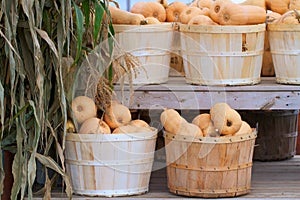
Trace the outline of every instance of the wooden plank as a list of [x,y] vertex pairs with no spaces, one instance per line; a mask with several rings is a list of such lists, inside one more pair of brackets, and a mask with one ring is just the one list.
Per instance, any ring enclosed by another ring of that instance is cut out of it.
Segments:
[[171,77],[168,83],[159,85],[135,86],[133,96],[130,96],[129,88],[126,86],[124,90],[124,94],[121,94],[120,87],[116,86],[115,89],[119,100],[132,109],[160,109],[167,108],[196,110],[203,109],[209,109],[215,102],[226,102],[235,109],[242,110],[276,110],[274,109],[287,110],[300,109],[300,86],[276,84],[273,77],[265,77],[261,84],[248,86],[200,86],[185,84],[183,77]]
[[[253,164],[252,176],[251,185],[251,189],[249,193],[245,195],[238,197],[239,200],[256,199],[300,199],[300,175],[299,171],[300,167],[300,156],[298,155],[290,159],[282,161],[276,161],[264,162],[254,161]],[[163,167],[152,172],[149,187],[149,192],[141,195],[125,197],[114,197],[108,199],[120,199],[124,200],[135,199],[181,199],[185,197],[181,196],[178,196],[169,192],[167,186],[167,180],[166,169],[167,168]],[[51,193],[51,199],[58,200],[67,200],[67,197],[62,188],[59,188]],[[105,199],[100,197],[90,197],[77,195],[73,195],[73,199],[79,200],[88,199]],[[162,161],[156,161],[155,161],[153,165],[160,166]],[[34,200],[42,200],[42,196],[35,196]],[[159,164],[155,163],[159,162]]]

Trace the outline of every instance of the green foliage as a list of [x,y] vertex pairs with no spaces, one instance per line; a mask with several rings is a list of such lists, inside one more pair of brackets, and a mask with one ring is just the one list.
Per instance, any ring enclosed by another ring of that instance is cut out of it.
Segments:
[[[72,190],[70,180],[65,171],[63,155],[67,121],[69,110],[68,106],[74,94],[74,85],[83,59],[101,42],[108,43],[110,57],[112,54],[113,40],[106,39],[114,34],[109,18],[105,18],[108,4],[108,0],[85,0],[81,1],[61,0],[36,0],[32,1],[2,0],[0,11],[0,123],[1,130],[0,135],[0,158],[2,158],[2,150],[8,150],[15,153],[13,168],[14,182],[11,199],[23,198],[27,195],[28,199],[33,199],[33,187],[36,177],[36,162],[37,158],[45,167],[55,170],[63,178],[67,195],[71,198]],[[0,196],[3,191],[3,183],[4,176],[2,159],[0,159]],[[50,195],[51,189],[51,182],[46,173],[45,197]],[[113,73],[110,73],[108,79],[112,80]],[[92,30],[92,37],[90,37],[90,30]]]

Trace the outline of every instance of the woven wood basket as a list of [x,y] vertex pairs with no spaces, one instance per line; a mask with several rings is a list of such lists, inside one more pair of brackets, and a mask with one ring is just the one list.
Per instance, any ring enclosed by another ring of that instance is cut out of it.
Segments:
[[195,197],[209,198],[226,197],[234,197],[249,193],[251,186],[252,159],[256,133],[252,133],[239,136],[212,138],[204,137],[196,138],[168,133],[165,134],[168,185],[170,192],[180,195]]
[[264,48],[265,24],[242,26],[201,26],[180,24],[180,26],[182,54],[186,78],[186,82],[191,84],[210,85],[248,85],[260,83],[260,77],[261,73]]
[[253,159],[261,161],[269,161],[284,160],[292,158],[296,153],[296,147],[298,131],[298,110],[277,110],[273,111],[247,111],[241,112],[241,117],[251,125],[249,126],[258,126],[258,135],[256,141],[257,146],[255,147]]
[[66,139],[66,148],[65,152],[66,164],[66,169],[71,178],[73,190],[75,194],[91,196],[103,196],[107,197],[120,196],[124,196],[142,194],[148,191],[151,172],[154,158],[155,146],[157,135],[157,130],[153,128],[153,132],[146,133],[122,134],[76,134],[68,133]]
[[276,77],[276,82],[284,84],[300,84],[300,25],[290,24],[268,24],[267,29],[268,34],[269,38],[270,46]]
[[[163,83],[168,81],[169,74],[170,68],[169,66],[170,62],[170,55],[173,37],[173,25],[170,23],[163,23],[165,24],[143,25],[114,25],[115,35],[116,39],[120,45],[122,49],[130,53],[134,56],[138,58],[140,65],[135,72],[131,71],[133,75],[133,84],[139,85],[142,84],[158,84]],[[128,84],[129,83],[128,76],[124,75],[124,82]]]

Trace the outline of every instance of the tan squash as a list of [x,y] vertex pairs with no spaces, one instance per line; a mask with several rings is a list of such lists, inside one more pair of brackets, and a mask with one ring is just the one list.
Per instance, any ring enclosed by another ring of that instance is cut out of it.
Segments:
[[166,20],[166,11],[163,5],[157,2],[138,2],[134,4],[131,9],[130,12],[138,14],[142,14],[145,17],[153,17],[157,18],[160,22],[165,22]]
[[266,15],[266,23],[269,24],[273,23],[275,21],[281,17],[281,14],[271,11],[268,11]]
[[186,4],[179,1],[176,1],[170,4],[166,7],[166,21],[169,22],[177,22],[179,21],[179,17],[181,13],[187,6]]
[[248,5],[239,5],[232,3],[226,3],[222,8],[219,13],[218,20],[220,25],[248,25],[261,24],[266,22],[266,11],[264,8],[256,6]]
[[167,8],[168,6],[168,1],[166,0],[157,0],[158,3],[162,4],[164,8]]
[[190,21],[189,19],[188,25],[219,25],[215,22],[209,17],[205,15],[197,15],[199,16],[194,16]]
[[203,136],[203,132],[202,131],[197,125],[190,123],[186,121],[184,121],[181,125],[179,129],[177,129],[174,133],[176,134],[189,136],[196,137],[201,137]]
[[150,127],[148,123],[145,121],[140,119],[136,119],[131,121],[127,124],[130,125],[138,127]]
[[109,126],[102,120],[98,118],[94,117],[92,118],[90,118],[83,122],[80,128],[79,133],[82,134],[110,134],[111,132],[111,130]]
[[299,24],[299,11],[295,10],[290,10],[292,11],[288,11],[275,20],[274,21],[273,23],[276,24]]
[[283,14],[289,10],[289,8],[290,0],[266,0],[266,5],[267,9],[280,14]]
[[209,125],[210,121],[211,123],[211,118],[209,113],[204,113],[200,114],[193,118],[192,123],[196,125],[202,130],[206,129]]
[[104,121],[108,124],[110,128],[114,129],[118,127],[126,124],[130,122],[131,120],[131,113],[128,107],[125,106],[116,101],[112,101],[111,105],[105,110],[104,117]]
[[258,6],[264,8],[266,11],[266,0],[246,0],[242,2],[241,1],[240,5],[249,5]]
[[176,133],[180,127],[181,127],[183,123],[187,123],[185,119],[181,117],[179,113],[176,110],[172,109],[166,109],[161,113],[160,117],[160,121],[165,130],[171,133]]
[[289,9],[292,10],[297,9],[295,10],[300,10],[300,1],[298,0],[290,0]]
[[216,103],[211,107],[210,111],[211,119],[215,128],[216,128],[221,135],[231,135],[238,131],[240,128],[242,124],[242,120],[240,115],[237,111],[233,109],[226,103]]
[[93,117],[96,117],[97,113],[97,108],[95,103],[94,100],[86,96],[78,96],[74,98],[71,103],[71,108],[76,122],[77,122],[80,124],[84,122],[86,120]]
[[198,5],[197,6],[201,8],[210,8],[211,7],[214,0],[198,0]]
[[160,24],[163,22],[160,22],[157,18],[153,17],[147,17],[145,18],[146,22],[147,25],[156,24]]
[[220,12],[223,6],[228,2],[233,3],[229,0],[216,0],[214,1],[213,1],[210,8],[209,13],[210,18],[217,23],[219,23],[219,18]]
[[252,129],[248,123],[244,121],[242,121],[242,124],[240,128],[234,135],[239,135],[248,134],[252,132]]
[[119,24],[136,25],[141,25],[146,24],[146,21],[144,16],[140,14],[133,13],[123,10],[120,9],[112,6],[109,6],[109,10],[111,14],[112,19],[112,23],[115,24]]
[[212,121],[211,120],[208,124],[208,126],[204,129],[202,130],[203,134],[203,136],[208,137],[219,137],[220,135],[220,134],[214,126]]
[[149,127],[139,127],[132,125],[124,125],[119,127],[118,127],[113,130],[112,133],[113,134],[118,134],[135,133],[144,133],[153,132],[153,130]]
[[205,10],[202,9],[198,7],[188,7],[184,9],[181,13],[179,17],[179,21],[184,24],[188,24],[189,21],[194,17],[199,15],[203,15],[205,14]]

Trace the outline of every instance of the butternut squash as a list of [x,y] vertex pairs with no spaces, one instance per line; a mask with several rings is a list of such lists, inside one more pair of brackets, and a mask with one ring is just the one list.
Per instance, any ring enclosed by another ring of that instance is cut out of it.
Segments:
[[271,11],[268,11],[266,15],[266,23],[268,24],[272,23],[281,17],[281,14]]
[[245,1],[240,3],[240,5],[249,5],[258,6],[264,8],[266,11],[266,1],[264,0],[245,0]]
[[149,127],[141,127],[130,125],[125,125],[121,126],[117,128],[115,128],[112,132],[112,134],[118,134],[135,133],[139,133],[152,132],[153,130]]
[[300,1],[298,0],[290,0],[289,9],[292,10],[297,9],[295,10],[300,10]]
[[85,96],[78,96],[74,98],[71,103],[71,108],[75,118],[75,121],[79,123],[80,124],[84,122],[86,120],[93,117],[96,117],[97,113],[97,108],[95,103],[94,100],[89,97]]
[[242,120],[240,115],[237,111],[233,109],[226,103],[216,103],[211,107],[210,111],[211,119],[215,128],[216,128],[221,135],[232,135],[237,132],[240,128],[242,124]]
[[153,17],[146,17],[145,20],[146,20],[146,24],[150,24],[148,25],[153,24],[161,24],[161,23],[157,18]]
[[214,22],[211,18],[205,15],[197,15],[199,16],[194,16],[190,21],[189,19],[188,25],[218,25],[218,24]]
[[272,11],[276,12],[280,14],[283,14],[289,10],[289,8],[290,0],[266,0],[266,5],[267,9],[271,10]]
[[203,136],[208,137],[219,137],[220,135],[220,134],[214,126],[212,121],[210,121],[208,125],[205,129],[202,130],[203,134]]
[[110,127],[105,122],[98,118],[94,117],[92,118],[90,118],[83,122],[83,123],[80,128],[79,133],[82,134],[110,134],[111,132]]
[[185,24],[189,24],[187,23],[194,17],[199,15],[203,15],[204,13],[203,9],[201,9],[198,7],[188,7],[184,9],[181,13],[179,17],[181,23]]
[[179,1],[176,1],[172,3],[167,6],[166,11],[166,21],[169,22],[177,22],[179,21],[179,17],[181,13],[187,6],[186,4]]
[[166,109],[161,113],[160,117],[160,121],[165,130],[171,133],[176,133],[183,123],[187,122],[185,121],[187,120],[183,119],[177,111],[173,109]]
[[300,17],[299,12],[296,10],[290,10],[292,11],[288,11],[275,20],[274,21],[273,23],[276,24],[299,24],[300,22],[299,23]]
[[104,121],[108,124],[110,128],[114,129],[118,127],[126,124],[130,122],[131,120],[131,113],[128,107],[125,106],[116,101],[112,101],[112,102],[108,108],[106,108],[104,115]]
[[211,121],[211,117],[209,113],[202,113],[204,114],[200,114],[195,117],[192,121],[192,123],[196,125],[202,130],[206,129],[209,125],[209,124]]
[[242,121],[242,124],[240,128],[234,135],[239,135],[248,134],[252,132],[252,129],[248,123],[244,121]]
[[137,2],[132,6],[131,11],[132,13],[144,15],[142,16],[147,17],[153,17],[157,18],[160,22],[165,22],[166,20],[166,11],[163,5],[157,2]]
[[201,8],[205,8],[203,7],[210,8],[214,0],[196,0],[194,1],[189,5],[191,6],[195,6]]
[[256,6],[248,5],[240,5],[232,3],[226,3],[219,12],[218,19],[220,25],[251,25],[265,23],[266,21],[266,11],[264,8]]
[[140,14],[137,14],[133,13],[123,10],[120,9],[112,6],[109,6],[109,10],[111,14],[112,19],[112,23],[115,24],[120,24],[137,25],[141,25],[146,24],[146,21],[144,16]]
[[203,8],[210,8],[212,6],[213,0],[198,0],[198,7]]
[[216,0],[212,2],[209,12],[209,15],[212,20],[219,24],[219,18],[221,17],[219,17],[221,9],[222,9],[227,2],[233,3],[229,0]]
[[157,0],[158,3],[162,4],[164,8],[167,8],[168,6],[168,1],[166,0]]

